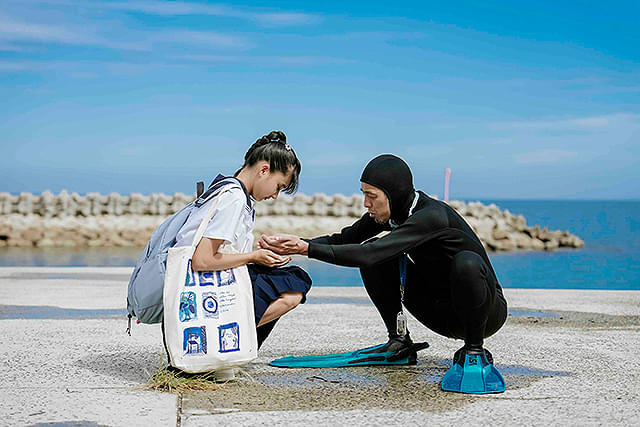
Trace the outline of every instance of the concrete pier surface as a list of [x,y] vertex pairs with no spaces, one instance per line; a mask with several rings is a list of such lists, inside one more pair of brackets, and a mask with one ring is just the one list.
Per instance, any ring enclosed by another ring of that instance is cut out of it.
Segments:
[[386,341],[381,320],[361,287],[316,287],[309,293],[308,302],[282,318],[264,345],[257,360],[241,369],[236,380],[217,391],[189,393],[183,396],[135,389],[148,381],[148,376],[165,363],[159,325],[133,325],[132,336],[126,335],[125,294],[131,268],[38,268],[0,267],[0,351],[2,371],[0,378],[0,425],[127,425],[199,426],[204,425],[450,425],[454,423],[477,425],[640,425],[640,291],[601,291],[505,289],[511,315],[502,330],[486,342],[507,382],[507,392],[497,395],[471,396],[440,391],[439,382],[462,342],[440,337],[410,318],[409,326],[414,341],[428,341],[432,347],[420,352],[418,366],[291,370],[270,367],[267,363],[275,357],[348,351]]

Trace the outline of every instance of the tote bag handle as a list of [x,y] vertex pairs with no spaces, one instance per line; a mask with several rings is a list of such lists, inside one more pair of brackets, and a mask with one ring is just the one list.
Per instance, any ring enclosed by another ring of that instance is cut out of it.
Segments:
[[223,187],[217,195],[215,196],[216,200],[209,209],[204,217],[201,222],[197,230],[195,235],[191,246],[190,257],[192,257],[195,250],[197,246],[202,238],[207,227],[212,217],[215,210],[220,203],[220,197],[225,193],[229,191],[233,188],[238,188],[240,187],[236,184],[231,183],[227,188]]

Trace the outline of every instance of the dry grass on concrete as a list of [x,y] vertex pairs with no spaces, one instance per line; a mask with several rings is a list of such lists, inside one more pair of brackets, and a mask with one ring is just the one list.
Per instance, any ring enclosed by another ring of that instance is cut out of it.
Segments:
[[138,389],[160,391],[182,395],[188,392],[195,391],[213,391],[221,389],[226,384],[217,382],[213,372],[197,374],[190,374],[175,370],[171,370],[166,367],[162,367],[151,376],[147,384],[135,388]]

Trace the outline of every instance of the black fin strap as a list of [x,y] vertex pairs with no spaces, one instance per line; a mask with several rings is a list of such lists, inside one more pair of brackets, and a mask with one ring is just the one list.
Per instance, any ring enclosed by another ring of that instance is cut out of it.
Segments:
[[419,343],[415,343],[399,350],[393,354],[387,357],[387,361],[396,361],[404,358],[409,356],[413,353],[428,348],[429,344],[426,342],[421,342]]

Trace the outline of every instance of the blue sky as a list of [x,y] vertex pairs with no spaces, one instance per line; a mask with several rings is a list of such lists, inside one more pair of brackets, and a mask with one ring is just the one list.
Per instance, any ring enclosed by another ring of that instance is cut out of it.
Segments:
[[0,192],[41,191],[113,192],[192,192],[196,181],[236,171],[248,146],[259,136],[273,129],[284,130],[303,163],[300,192],[358,193],[359,175],[366,162],[379,153],[392,152],[405,158],[414,171],[416,187],[442,196],[444,168],[452,168],[451,198],[588,199],[639,199],[640,191],[640,2],[625,2],[409,2],[391,6],[390,2],[251,2],[233,3],[138,1],[0,0]]

